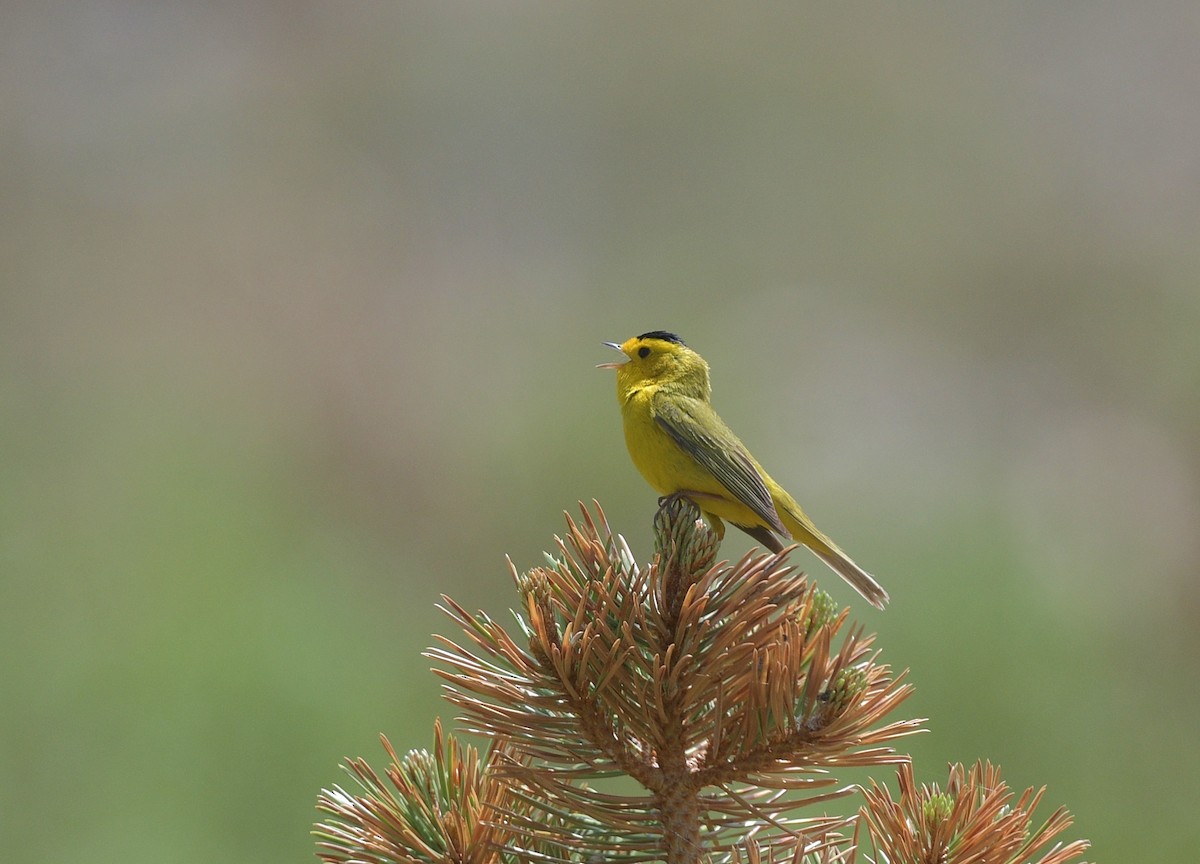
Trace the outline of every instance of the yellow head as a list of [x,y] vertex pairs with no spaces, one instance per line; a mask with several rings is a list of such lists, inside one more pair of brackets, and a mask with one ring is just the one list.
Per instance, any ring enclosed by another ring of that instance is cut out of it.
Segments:
[[603,343],[627,355],[627,362],[600,364],[600,368],[613,368],[617,370],[618,397],[623,402],[631,392],[646,386],[665,387],[679,394],[707,400],[710,394],[708,366],[702,357],[683,343],[677,335],[666,331],[651,331],[629,339],[621,344]]

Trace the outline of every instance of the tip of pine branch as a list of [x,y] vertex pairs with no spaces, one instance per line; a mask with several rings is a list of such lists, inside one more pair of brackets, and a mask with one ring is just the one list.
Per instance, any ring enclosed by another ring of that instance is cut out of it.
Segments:
[[672,562],[684,572],[693,574],[702,572],[710,567],[716,559],[721,540],[702,518],[700,510],[690,499],[681,495],[673,495],[661,498],[654,519],[655,550],[662,567]]
[[946,860],[952,844],[960,860],[982,860],[988,857],[1011,862],[1036,860],[1038,864],[1063,864],[1079,857],[1090,847],[1085,839],[1065,843],[1057,839],[1072,823],[1069,812],[1060,807],[1038,827],[1032,816],[1046,789],[1027,788],[1019,797],[1002,781],[999,769],[990,763],[978,762],[968,770],[961,764],[952,765],[944,789],[935,784],[917,787],[911,763],[902,764],[898,770],[899,799],[894,799],[887,788],[873,781],[863,792],[867,803],[860,811],[874,848],[887,860],[923,861]]

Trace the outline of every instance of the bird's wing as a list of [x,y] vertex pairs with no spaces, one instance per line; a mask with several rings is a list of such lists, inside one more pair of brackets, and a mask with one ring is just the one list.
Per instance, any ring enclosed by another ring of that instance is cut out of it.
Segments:
[[744,446],[707,403],[693,398],[673,396],[653,400],[654,419],[685,452],[711,473],[730,494],[760,517],[773,530],[786,537],[790,535],[780,520],[769,491],[757,467]]

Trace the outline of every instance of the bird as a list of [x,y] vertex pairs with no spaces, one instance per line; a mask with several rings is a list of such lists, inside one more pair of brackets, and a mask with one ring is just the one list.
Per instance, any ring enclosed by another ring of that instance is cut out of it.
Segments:
[[784,551],[784,539],[796,540],[808,548],[878,610],[883,608],[890,598],[886,590],[814,525],[792,496],[769,475],[712,407],[709,365],[675,333],[654,329],[620,343],[601,343],[626,355],[625,361],[598,364],[598,368],[615,369],[617,397],[621,408],[625,441],[635,467],[661,496],[683,496],[695,503],[720,539],[724,537],[724,519],[776,553]]

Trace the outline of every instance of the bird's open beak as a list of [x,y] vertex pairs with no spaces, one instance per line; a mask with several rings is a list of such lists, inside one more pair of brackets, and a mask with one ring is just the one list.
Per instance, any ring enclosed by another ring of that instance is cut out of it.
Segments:
[[[623,365],[624,361],[616,362],[597,364],[596,368],[614,369]],[[621,351],[621,348],[620,344],[613,342],[603,342],[602,344],[615,350]]]

